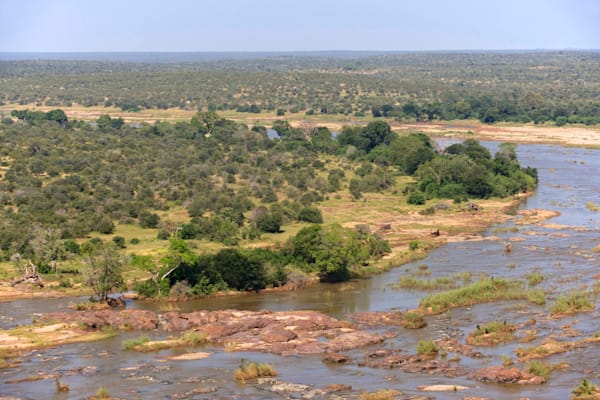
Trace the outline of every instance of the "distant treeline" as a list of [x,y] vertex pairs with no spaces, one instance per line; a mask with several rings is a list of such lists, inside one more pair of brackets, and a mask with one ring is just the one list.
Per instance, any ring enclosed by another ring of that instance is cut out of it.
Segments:
[[415,121],[466,119],[477,119],[487,123],[499,121],[541,123],[551,121],[559,125],[569,123],[600,124],[600,52],[572,52],[493,53],[416,53],[375,55],[366,57],[285,56],[251,59],[233,59],[192,63],[134,63],[101,61],[0,61],[0,102],[43,105],[54,107],[69,106],[76,103],[85,106],[115,106],[129,112],[148,108],[177,108],[193,110],[234,110],[245,112],[277,111],[280,116],[288,113],[362,115],[382,116]]

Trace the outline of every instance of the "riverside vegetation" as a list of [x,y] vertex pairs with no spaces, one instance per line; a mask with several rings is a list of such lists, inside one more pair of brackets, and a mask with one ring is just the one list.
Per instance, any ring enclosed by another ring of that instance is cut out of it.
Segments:
[[[130,283],[146,296],[200,296],[227,289],[246,291],[289,284],[301,285],[308,273],[329,281],[340,281],[369,270],[368,265],[391,251],[389,243],[381,234],[365,224],[340,224],[339,214],[323,216],[323,205],[347,198],[350,209],[370,193],[385,194],[388,201],[401,203],[426,215],[437,211],[426,203],[446,198],[459,205],[469,199],[512,196],[535,188],[538,171],[518,165],[514,145],[506,144],[494,155],[472,138],[438,152],[429,138],[421,133],[396,134],[385,121],[374,121],[363,127],[345,127],[335,138],[327,128],[300,129],[278,120],[273,126],[280,138],[268,138],[265,127],[236,123],[210,111],[197,113],[190,121],[129,126],[103,116],[95,125],[68,119],[60,109],[47,112],[17,111],[12,121],[0,124],[2,142],[0,190],[3,216],[0,237],[4,276],[11,276],[10,269],[23,270],[29,259],[41,273],[60,273],[60,285],[67,288],[82,280],[103,300],[110,291]],[[413,240],[409,249],[416,252],[423,244]]]

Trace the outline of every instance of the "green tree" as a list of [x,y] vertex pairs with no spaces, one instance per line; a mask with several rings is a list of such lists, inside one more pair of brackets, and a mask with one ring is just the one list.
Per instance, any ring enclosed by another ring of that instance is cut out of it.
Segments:
[[368,142],[365,150],[369,151],[378,145],[383,144],[389,145],[394,136],[388,123],[384,121],[373,121],[363,128],[362,135]]
[[109,293],[114,289],[120,287],[124,284],[122,273],[122,268],[125,262],[124,258],[118,251],[114,244],[102,244],[95,248],[88,254],[84,258],[85,265],[84,270],[85,281],[87,286],[91,287],[99,301],[106,301]]
[[55,109],[50,111],[46,113],[46,116],[49,121],[53,121],[57,122],[61,125],[66,125],[68,121],[68,119],[66,115],[63,110],[59,109]]
[[38,267],[42,271],[48,267],[52,272],[56,272],[57,268],[57,262],[63,251],[63,245],[61,241],[61,231],[56,228],[46,228],[36,227],[33,231],[33,237],[30,241],[30,244],[34,251],[37,259]]
[[264,288],[266,284],[265,272],[262,263],[256,258],[251,259],[245,255],[240,251],[236,249],[223,249],[215,255],[213,261],[215,269],[229,287],[239,290],[256,290]]

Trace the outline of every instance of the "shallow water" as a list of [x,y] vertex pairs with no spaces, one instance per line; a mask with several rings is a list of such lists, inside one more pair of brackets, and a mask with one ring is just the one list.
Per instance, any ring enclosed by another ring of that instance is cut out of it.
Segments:
[[[561,333],[562,327],[568,324],[581,332],[575,337],[561,340],[577,340],[600,331],[598,312],[584,313],[558,320],[548,319],[550,304],[559,293],[574,289],[589,288],[596,280],[600,264],[592,249],[600,244],[598,213],[586,209],[586,202],[600,203],[600,151],[539,145],[519,145],[518,152],[520,163],[538,168],[540,179],[538,190],[521,206],[526,209],[539,208],[559,211],[561,215],[539,225],[517,225],[513,222],[491,227],[486,236],[498,236],[502,240],[453,243],[433,250],[425,260],[393,269],[383,274],[336,285],[318,284],[298,292],[274,293],[173,303],[134,302],[128,306],[156,311],[214,309],[280,310],[303,309],[319,310],[340,319],[352,312],[415,308],[427,292],[393,289],[390,285],[409,270],[416,271],[421,264],[427,265],[432,278],[470,270],[475,280],[481,273],[489,276],[524,279],[525,274],[540,270],[546,279],[539,286],[547,291],[547,305],[535,306],[522,302],[500,302],[453,310],[443,315],[428,318],[428,327],[417,331],[393,328],[400,335],[384,344],[385,348],[401,348],[405,354],[414,353],[418,340],[457,336],[462,339],[479,324],[494,320],[507,320],[517,324],[536,318],[537,339],[529,343],[514,342],[480,350],[489,357],[482,359],[470,359],[461,355],[460,365],[469,369],[501,364],[503,354],[516,360],[514,349],[541,343],[545,337]],[[130,332],[102,342],[63,346],[33,353],[23,358],[23,363],[18,367],[0,371],[0,394],[25,398],[76,399],[91,395],[101,386],[107,387],[113,396],[130,399],[165,398],[235,398],[240,399],[287,398],[266,390],[264,386],[236,384],[232,377],[242,358],[273,364],[281,380],[321,388],[330,383],[352,384],[353,392],[341,396],[355,399],[361,391],[390,388],[417,395],[416,386],[434,384],[464,385],[470,388],[462,392],[428,393],[433,399],[460,399],[464,397],[566,399],[584,376],[598,383],[600,376],[600,343],[543,360],[552,364],[566,361],[570,366],[565,371],[553,371],[549,383],[539,386],[527,386],[484,384],[462,377],[457,378],[420,374],[409,374],[393,369],[377,369],[352,365],[331,366],[322,362],[320,356],[286,357],[257,353],[230,353],[217,346],[206,346],[200,350],[214,353],[209,359],[190,361],[168,361],[160,357],[176,353],[170,350],[147,354],[122,351],[122,342],[127,338],[140,336],[140,332]],[[24,300],[1,304],[1,326],[12,326],[31,322],[32,313],[62,310],[80,299],[53,299],[49,300]],[[39,372],[62,375],[61,381],[70,385],[71,391],[56,395],[53,380],[13,383],[4,382],[33,376]],[[359,361],[368,348],[347,352]],[[513,251],[505,254],[503,242],[513,239]],[[192,394],[198,388],[217,392]],[[492,148],[496,143],[484,143]]]

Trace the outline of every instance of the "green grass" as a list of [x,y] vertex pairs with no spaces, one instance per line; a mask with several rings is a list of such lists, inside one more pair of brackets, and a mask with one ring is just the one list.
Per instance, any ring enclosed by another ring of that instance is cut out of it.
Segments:
[[146,336],[141,337],[133,339],[129,339],[123,342],[123,348],[127,350],[132,350],[150,341],[150,340],[151,339]]
[[427,324],[422,314],[413,311],[409,311],[402,315],[402,327],[409,329],[419,329],[425,327]]
[[592,383],[586,379],[583,378],[581,383],[571,393],[575,396],[571,398],[575,400],[593,399],[597,399],[598,390],[597,386]]
[[417,354],[424,356],[431,356],[435,355],[439,352],[440,348],[439,347],[436,343],[431,340],[420,340],[418,343],[416,350]]
[[501,300],[510,300],[527,299],[527,292],[524,288],[521,282],[499,278],[487,278],[463,287],[446,291],[441,293],[432,294],[422,299],[419,305],[420,308],[436,314],[442,313],[450,309],[472,305],[476,304]]
[[505,321],[502,322],[498,321],[492,321],[481,326],[477,325],[475,330],[467,336],[467,343],[477,345],[492,345],[513,340],[515,339],[515,332],[516,328],[514,324],[508,323]]
[[569,314],[592,311],[594,309],[594,305],[590,299],[590,294],[585,292],[575,292],[565,295],[560,295],[551,306],[550,310],[552,315],[565,314]]
[[544,291],[539,289],[534,289],[536,290],[531,290],[527,291],[527,301],[534,304],[538,305],[542,305],[546,304],[545,292]]
[[526,372],[536,376],[541,376],[548,380],[553,367],[543,362],[539,361],[533,361],[528,364],[526,368]]
[[189,347],[196,346],[207,343],[210,339],[204,334],[193,331],[189,331],[178,338],[162,340],[152,341],[147,337],[143,337],[136,339],[131,339],[124,342],[123,347],[128,350],[133,350],[143,352],[159,351],[161,350],[179,347]]
[[398,282],[391,286],[395,288],[400,288],[418,290],[426,291],[427,290],[432,290],[454,288],[457,284],[456,279],[452,277],[440,277],[432,279],[425,280],[419,279],[409,276],[403,276],[399,278]]
[[525,276],[527,280],[529,287],[533,287],[538,285],[543,282],[545,278],[541,273],[541,272],[536,270],[534,272],[526,274]]

